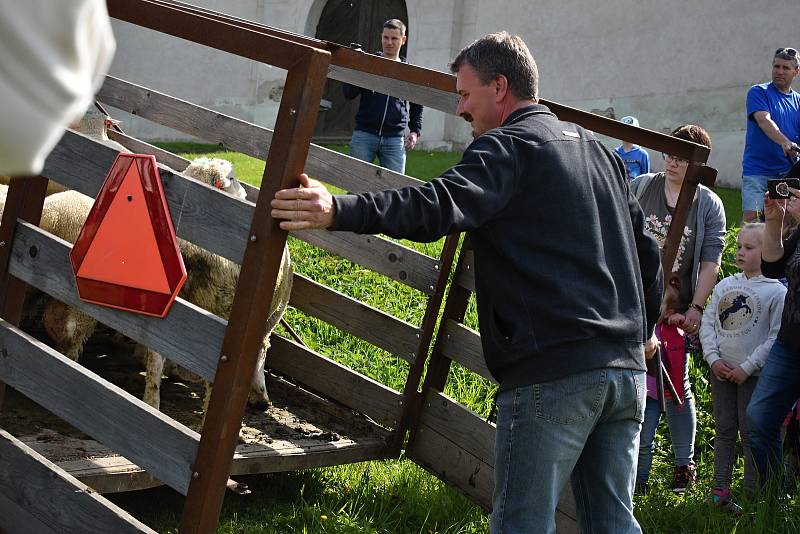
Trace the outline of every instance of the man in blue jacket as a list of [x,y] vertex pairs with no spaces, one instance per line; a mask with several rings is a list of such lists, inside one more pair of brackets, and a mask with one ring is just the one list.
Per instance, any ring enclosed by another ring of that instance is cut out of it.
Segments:
[[[376,156],[382,166],[401,173],[405,173],[406,151],[414,148],[421,133],[422,123],[422,105],[407,102],[398,98],[348,84],[344,84],[343,89],[345,98],[351,100],[360,95],[359,108],[355,118],[356,124],[350,143],[350,156],[372,163]],[[375,53],[390,60],[405,62],[405,58],[400,57],[400,49],[407,40],[405,23],[397,19],[390,19],[383,24],[382,35],[382,52]],[[405,131],[408,126],[409,132],[406,136]]]
[[326,228],[430,241],[455,232],[468,231],[474,248],[476,294],[484,358],[499,387],[491,529],[493,533],[555,533],[555,510],[563,487],[570,479],[583,532],[626,534],[642,532],[633,515],[632,497],[640,431],[645,401],[645,354],[656,351],[651,335],[660,308],[662,281],[658,244],[645,230],[643,213],[632,193],[621,160],[601,144],[592,132],[559,119],[538,101],[538,72],[533,58],[521,38],[502,32],[485,36],[461,51],[451,66],[460,98],[457,113],[471,124],[475,138],[458,164],[424,185],[380,192],[332,196],[320,183],[301,175],[302,187],[277,191],[271,211],[284,230]]

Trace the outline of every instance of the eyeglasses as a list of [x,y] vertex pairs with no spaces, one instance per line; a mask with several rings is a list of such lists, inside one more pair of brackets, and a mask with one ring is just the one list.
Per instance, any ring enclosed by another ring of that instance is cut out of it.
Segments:
[[672,155],[669,155],[665,153],[662,153],[662,157],[665,161],[666,162],[670,162],[670,161],[679,166],[688,165],[689,161],[685,159],[679,158]]
[[796,57],[798,53],[796,49],[786,47],[788,48],[780,48],[775,51],[775,56],[786,56],[789,58],[794,58]]

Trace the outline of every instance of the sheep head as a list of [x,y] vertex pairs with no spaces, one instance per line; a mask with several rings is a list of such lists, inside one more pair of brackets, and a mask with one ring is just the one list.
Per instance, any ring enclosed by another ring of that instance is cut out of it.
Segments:
[[183,171],[183,174],[224,191],[235,197],[243,199],[247,196],[246,192],[235,176],[233,165],[230,161],[220,158],[216,158],[198,157]]

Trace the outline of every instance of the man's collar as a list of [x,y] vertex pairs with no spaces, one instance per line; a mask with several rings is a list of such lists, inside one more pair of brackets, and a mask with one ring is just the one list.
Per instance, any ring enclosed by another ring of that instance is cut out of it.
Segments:
[[545,106],[541,104],[533,104],[518,109],[513,112],[503,121],[502,126],[514,123],[530,115],[537,114],[548,114],[553,115],[553,113]]

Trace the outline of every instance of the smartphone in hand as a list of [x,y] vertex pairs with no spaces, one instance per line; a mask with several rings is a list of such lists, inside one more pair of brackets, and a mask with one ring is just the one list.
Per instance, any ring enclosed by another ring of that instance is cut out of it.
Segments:
[[768,179],[768,196],[772,199],[788,199],[791,195],[789,188],[800,189],[800,178],[785,178],[781,179]]

